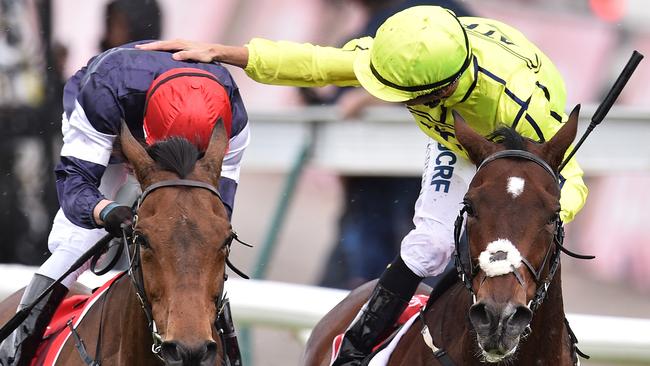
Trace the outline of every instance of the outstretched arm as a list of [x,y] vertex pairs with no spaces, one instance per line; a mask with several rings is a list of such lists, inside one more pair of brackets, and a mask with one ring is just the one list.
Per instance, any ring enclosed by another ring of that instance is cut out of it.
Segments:
[[187,40],[176,39],[165,41],[156,41],[146,44],[136,45],[136,48],[144,50],[173,51],[177,51],[172,55],[175,60],[191,60],[207,63],[217,61],[229,64],[243,68],[247,67],[249,55],[248,48],[241,46],[232,46],[191,41]]
[[192,60],[202,62],[211,62],[218,61],[243,68],[249,77],[256,81],[268,84],[307,87],[322,86],[332,84],[339,86],[360,86],[353,70],[353,64],[359,52],[366,52],[373,40],[369,37],[349,41],[343,48],[327,47],[319,46],[306,43],[301,44],[287,41],[272,41],[254,37],[246,46],[230,46],[183,40],[159,41],[136,46],[138,48],[144,50],[178,51],[172,55],[175,60]]

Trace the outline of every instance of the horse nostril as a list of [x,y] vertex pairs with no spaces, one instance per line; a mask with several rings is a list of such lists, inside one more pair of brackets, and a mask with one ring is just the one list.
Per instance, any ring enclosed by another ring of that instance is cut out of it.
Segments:
[[201,365],[206,365],[206,366],[215,364],[217,355],[217,346],[216,342],[212,341],[207,341],[204,345],[203,347],[204,351],[203,350],[203,355],[201,358]]
[[476,330],[483,329],[490,326],[490,316],[487,309],[485,303],[479,303],[481,302],[475,304],[470,307],[469,314],[470,320]]
[[189,346],[178,341],[166,341],[161,344],[161,354],[167,365],[184,365],[188,364],[197,365],[215,365],[217,354],[217,343],[211,340],[193,346]]
[[519,304],[514,312],[507,321],[507,330],[509,334],[516,335],[520,335],[530,323],[532,319],[533,314],[531,310],[527,307]]
[[187,352],[182,345],[177,342],[173,341],[164,341],[161,346],[161,354],[162,356],[168,364],[173,365],[175,364],[182,365],[185,356]]

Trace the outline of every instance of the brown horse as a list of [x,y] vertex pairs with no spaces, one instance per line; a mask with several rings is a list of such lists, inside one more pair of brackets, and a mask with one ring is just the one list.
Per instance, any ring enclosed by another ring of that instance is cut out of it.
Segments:
[[[131,164],[144,192],[140,200],[134,225],[133,258],[134,266],[128,275],[122,276],[96,303],[76,329],[84,345],[88,357],[104,365],[223,365],[223,347],[218,333],[213,325],[218,314],[217,304],[222,294],[225,276],[225,267],[231,242],[234,237],[225,208],[216,189],[228,141],[222,121],[214,128],[208,149],[202,159],[194,146],[184,139],[175,138],[155,144],[146,150],[134,138],[124,123],[120,139],[122,151]],[[85,365],[75,344],[74,337],[69,337],[58,359],[57,365]],[[0,323],[4,323],[15,311],[20,294],[16,294],[0,306]]]
[[[478,168],[465,197],[464,206],[456,223],[456,252],[457,270],[464,281],[457,281],[443,293],[434,292],[423,314],[400,340],[389,361],[388,365],[482,365],[486,362],[513,365],[574,365],[576,358],[575,338],[565,322],[559,266],[560,251],[567,251],[562,245],[563,233],[559,213],[560,188],[557,173],[565,152],[576,136],[579,105],[572,112],[568,120],[549,142],[539,143],[523,138],[512,129],[501,129],[494,134],[498,142],[492,142],[475,132],[454,112],[456,136]],[[369,296],[374,284],[370,283],[357,289],[327,314],[314,329],[306,347],[305,365],[329,365],[332,337],[343,332]],[[460,240],[463,221],[468,240]]]

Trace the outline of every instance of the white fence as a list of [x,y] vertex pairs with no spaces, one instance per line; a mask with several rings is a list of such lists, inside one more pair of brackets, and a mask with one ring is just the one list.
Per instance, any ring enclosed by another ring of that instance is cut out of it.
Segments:
[[[313,142],[310,164],[350,175],[420,175],[423,167],[426,136],[419,130],[406,108],[394,107],[370,107],[358,120],[341,120],[337,109],[330,107],[314,107],[275,111],[250,111],[249,115],[252,131],[252,141],[246,152],[244,166],[245,170],[266,171],[288,170],[303,144]],[[587,174],[613,173],[623,171],[650,171],[650,108],[624,108],[614,106],[606,118],[593,132],[577,154],[578,161]],[[596,106],[586,105],[581,108],[579,135],[586,130]]]
[[[324,314],[346,296],[347,291],[268,281],[232,279],[227,280],[226,290],[231,301],[234,317],[238,326],[246,324],[284,329],[292,332],[302,341],[306,340],[309,331],[320,319]],[[650,365],[650,319],[626,318],[573,314],[567,316],[579,340],[580,349],[592,356],[592,360],[614,362],[618,365]],[[28,282],[35,268],[15,265],[0,267],[0,299],[5,297]],[[81,278],[81,282],[91,287],[98,286],[113,274],[109,274],[100,278],[86,272]]]

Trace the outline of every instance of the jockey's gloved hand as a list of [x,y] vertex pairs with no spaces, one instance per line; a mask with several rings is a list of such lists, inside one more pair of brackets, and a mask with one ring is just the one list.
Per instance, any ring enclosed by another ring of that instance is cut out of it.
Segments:
[[132,223],[133,215],[131,207],[114,203],[111,203],[104,208],[100,213],[100,218],[104,223],[105,230],[116,237],[122,237],[122,229],[121,225],[124,224],[130,227]]

